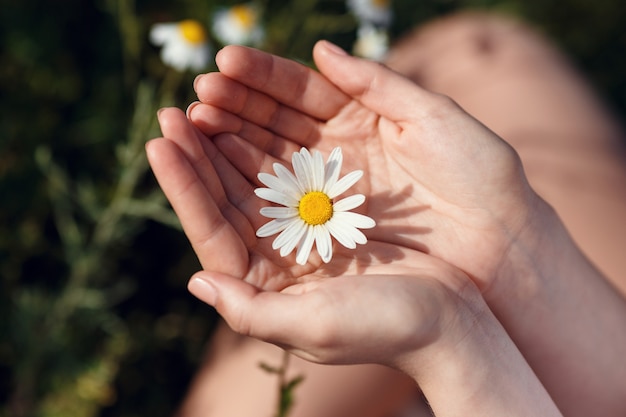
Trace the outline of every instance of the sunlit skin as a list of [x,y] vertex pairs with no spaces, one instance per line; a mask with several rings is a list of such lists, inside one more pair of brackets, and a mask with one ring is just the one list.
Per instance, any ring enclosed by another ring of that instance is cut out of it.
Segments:
[[[225,47],[215,59],[221,72],[202,75],[194,84],[200,101],[186,110],[192,126],[181,111],[167,108],[158,116],[165,138],[149,144],[148,153],[157,178],[178,214],[204,269],[241,279],[259,288],[304,294],[336,276],[417,276],[436,286],[440,294],[463,294],[470,277],[557,399],[565,405],[580,387],[577,381],[584,381],[586,390],[620,408],[619,387],[611,391],[604,390],[606,378],[618,381],[624,368],[614,366],[615,351],[587,362],[578,360],[596,347],[593,341],[605,336],[596,323],[599,319],[615,330],[620,327],[616,320],[625,315],[624,305],[575,245],[551,208],[528,185],[519,158],[512,148],[449,99],[427,91],[374,63],[355,60],[322,41],[313,51],[320,74],[294,62],[242,47]],[[327,154],[337,145],[345,151],[345,172],[359,168],[366,172],[353,191],[369,197],[359,211],[376,220],[377,227],[366,231],[368,243],[350,251],[336,244],[332,263],[325,265],[314,255],[305,266],[295,265],[293,256],[282,258],[271,246],[271,239],[258,239],[254,232],[266,221],[258,212],[264,204],[253,196],[257,172],[268,172],[276,161],[286,166],[290,156],[304,146]],[[590,294],[602,301],[602,310],[590,315],[575,302]],[[456,273],[424,260],[424,253],[453,264],[467,275]],[[613,331],[614,342],[604,348],[616,350],[625,334]],[[571,346],[566,358],[555,362],[549,358],[564,354],[562,346]],[[578,376],[563,383],[562,374]],[[547,309],[561,314],[546,317]],[[248,326],[234,327],[247,334]]]
[[[313,257],[306,267],[294,265],[293,260],[277,257],[266,238],[258,241],[253,232],[265,221],[258,213],[261,201],[248,199],[238,207],[230,205],[259,186],[256,176],[258,172],[269,172],[275,161],[287,165],[291,154],[303,146],[317,149],[327,156],[334,146],[342,146],[345,156],[345,171],[362,169],[366,172],[353,191],[368,196],[368,201],[358,210],[376,220],[378,226],[367,232],[369,243],[353,252],[337,247],[332,264],[320,272],[332,276],[338,270],[383,267],[390,271],[403,265],[410,265],[413,251],[427,252],[455,263],[470,274],[481,288],[488,288],[497,274],[501,259],[515,236],[531,223],[526,207],[539,204],[539,199],[527,185],[517,156],[510,147],[448,99],[417,89],[414,84],[399,77],[383,81],[384,85],[369,85],[353,74],[349,66],[335,69],[345,81],[342,88],[359,99],[350,98],[317,73],[306,75],[307,84],[271,88],[281,77],[281,70],[309,73],[309,69],[276,57],[263,55],[252,60],[238,55],[255,55],[257,51],[232,46],[218,54],[216,60],[221,72],[207,74],[196,80],[196,89],[203,104],[193,105],[187,112],[202,133],[176,118],[163,119],[164,136],[173,131],[189,131],[189,139],[180,145],[194,162],[215,201],[221,202],[227,226],[219,228],[222,239],[217,246],[206,240],[206,227],[187,227],[204,268],[219,271],[226,265],[239,265],[230,273],[266,288],[282,288],[316,271],[322,263]],[[387,104],[371,97],[377,90],[387,88],[405,91],[393,106],[395,114],[388,114]],[[232,247],[218,260],[212,256],[218,248]],[[213,137],[211,141],[197,139],[201,133]],[[230,180],[223,182],[212,180],[218,174]],[[486,152],[474,152],[484,141]],[[326,53],[323,48],[316,48],[315,57]],[[324,70],[331,62],[322,60],[319,67]],[[262,86],[268,91],[261,93],[251,88]],[[284,100],[293,102],[291,108],[280,104]],[[469,141],[479,146],[465,146],[463,141]],[[365,63],[374,70],[378,64]],[[245,76],[244,84],[235,81]],[[249,69],[245,62],[255,62]]]

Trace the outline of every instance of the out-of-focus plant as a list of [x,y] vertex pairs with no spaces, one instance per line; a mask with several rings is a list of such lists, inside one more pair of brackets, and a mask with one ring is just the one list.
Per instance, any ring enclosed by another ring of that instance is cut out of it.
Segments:
[[378,61],[382,61],[386,56],[389,46],[389,36],[388,31],[392,23],[393,13],[390,0],[347,0],[348,7],[357,18],[358,24],[355,41],[352,50],[355,55],[366,58]]
[[213,33],[222,44],[234,44],[256,46],[260,46],[264,40],[265,36],[265,31],[261,23],[261,12],[260,6],[252,2],[247,4],[238,4],[231,7],[218,9],[213,15],[211,23]]
[[[333,5],[327,10],[317,10],[320,2],[308,0],[279,3],[211,4],[204,16],[184,16],[178,11],[163,9],[144,16],[132,0],[109,0],[100,4],[116,30],[111,38],[119,42],[120,63],[118,87],[127,98],[121,120],[120,138],[104,138],[110,144],[108,162],[112,165],[105,171],[82,166],[76,171],[59,153],[55,141],[43,141],[34,148],[34,157],[50,207],[49,227],[54,231],[59,270],[50,275],[50,285],[23,285],[12,294],[10,320],[6,325],[13,359],[8,413],[19,416],[93,416],[114,405],[118,398],[124,363],[139,345],[132,325],[119,313],[119,306],[140,291],[132,277],[119,275],[122,255],[131,251],[135,239],[149,220],[179,229],[178,222],[161,192],[151,179],[144,151],[145,140],[159,135],[155,115],[158,108],[168,105],[183,107],[190,98],[192,73],[213,69],[212,42],[218,45],[236,43],[257,46],[275,53],[298,56],[305,62],[314,40],[354,28],[354,19],[344,8]],[[296,382],[288,381],[280,386],[279,416],[287,414]],[[286,361],[277,373],[284,383]],[[161,57],[161,64],[153,58],[157,54]],[[288,25],[284,24],[284,16],[289,16]]]
[[[145,140],[159,134],[155,114],[158,107],[176,104],[180,99],[180,87],[186,75],[174,70],[165,70],[158,74],[151,74],[143,59],[147,44],[141,22],[130,1],[110,1],[105,6],[118,30],[116,38],[121,40],[123,83],[118,86],[126,89],[131,103],[127,108],[131,111],[124,119],[126,126],[123,137],[110,139],[114,167],[107,171],[81,172],[75,177],[65,165],[55,159],[55,144],[49,141],[43,142],[35,148],[34,157],[44,179],[43,183],[51,208],[50,225],[58,239],[56,248],[61,258],[61,271],[49,277],[52,282],[47,286],[24,286],[13,294],[7,331],[15,359],[7,414],[17,416],[93,416],[116,401],[115,383],[122,363],[134,346],[133,331],[114,309],[138,289],[132,277],[118,276],[120,252],[132,251],[132,240],[149,219],[177,228],[179,222],[167,205],[164,196],[153,184],[146,186],[149,170],[144,151]],[[178,70],[185,70],[185,66],[176,65]],[[206,67],[209,57],[201,63]]]
[[153,44],[162,47],[161,52],[161,58],[163,62],[179,71],[191,70],[200,71],[207,68],[210,60],[212,51],[208,41],[206,31],[200,22],[192,19],[188,19],[183,21],[175,23],[158,23],[153,26],[150,32],[150,38]]
[[298,375],[288,379],[287,375],[289,366],[290,355],[291,354],[284,350],[281,363],[278,367],[270,365],[262,360],[259,364],[260,368],[270,374],[273,374],[277,376],[277,401],[275,413],[273,417],[287,417],[289,414],[295,401],[295,390],[304,379],[304,375]]

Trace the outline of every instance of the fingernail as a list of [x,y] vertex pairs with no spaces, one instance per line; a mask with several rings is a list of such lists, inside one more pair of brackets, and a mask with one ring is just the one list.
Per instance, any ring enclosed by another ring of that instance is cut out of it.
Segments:
[[197,101],[195,101],[190,104],[189,105],[186,110],[186,114],[187,118],[190,118],[190,114],[193,108],[195,108],[201,102]]
[[336,54],[345,56],[349,54],[343,49],[337,45],[328,41],[323,41],[328,51]]
[[209,282],[204,279],[197,277],[193,277],[188,284],[188,290],[195,296],[201,300],[214,307],[217,300],[217,292],[213,284]]
[[195,92],[197,84],[200,78],[204,76],[204,74],[200,74],[196,76],[193,82],[193,87]]

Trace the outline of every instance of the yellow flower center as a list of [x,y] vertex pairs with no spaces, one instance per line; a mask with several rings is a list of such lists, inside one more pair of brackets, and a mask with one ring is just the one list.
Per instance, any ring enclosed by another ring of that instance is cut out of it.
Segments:
[[237,5],[232,7],[231,12],[235,18],[244,28],[249,29],[255,24],[257,16],[255,11],[252,7],[245,5]]
[[301,199],[298,206],[298,211],[300,216],[304,222],[310,225],[318,225],[326,223],[333,216],[333,207],[331,199],[324,192],[313,191],[304,195]]
[[194,20],[185,20],[180,23],[180,28],[183,38],[187,41],[192,44],[198,44],[206,41],[207,38],[205,30],[201,24]]
[[389,7],[390,3],[390,0],[373,0],[373,4],[378,7],[381,8],[385,8]]

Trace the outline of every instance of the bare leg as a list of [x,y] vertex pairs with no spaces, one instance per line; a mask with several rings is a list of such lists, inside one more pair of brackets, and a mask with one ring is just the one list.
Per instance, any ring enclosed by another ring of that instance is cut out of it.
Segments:
[[[622,291],[626,294],[626,259],[623,255],[626,237],[626,165],[619,155],[623,155],[620,129],[584,82],[561,56],[543,40],[522,26],[503,18],[471,14],[449,17],[425,26],[402,40],[391,52],[387,64],[427,88],[452,97],[468,111],[512,144],[520,154],[532,184],[558,211],[583,249]],[[279,364],[282,352],[275,347],[235,335],[222,326],[180,412],[183,417],[210,416],[271,416],[276,408],[276,377],[259,370],[258,361]],[[293,374],[303,374],[307,379],[296,391],[296,406],[291,417],[336,416],[386,417],[395,415],[419,395],[411,380],[390,370],[374,366],[332,367],[314,365],[294,358],[290,368]],[[428,416],[427,408],[422,405],[412,411],[411,416]]]
[[[227,326],[222,325],[215,336],[206,361],[199,373],[179,414],[186,417],[215,416],[252,416],[269,417],[275,415],[278,396],[278,377],[259,368],[259,362],[277,366],[281,364],[282,350],[271,345],[234,334]],[[404,375],[381,366],[325,366],[313,364],[292,356],[289,364],[288,379],[301,374],[306,379],[295,389],[295,404],[290,417],[317,416],[354,416],[377,417],[391,416],[407,407],[417,394],[415,383]],[[424,413],[415,415],[427,416],[427,408],[423,406]]]

